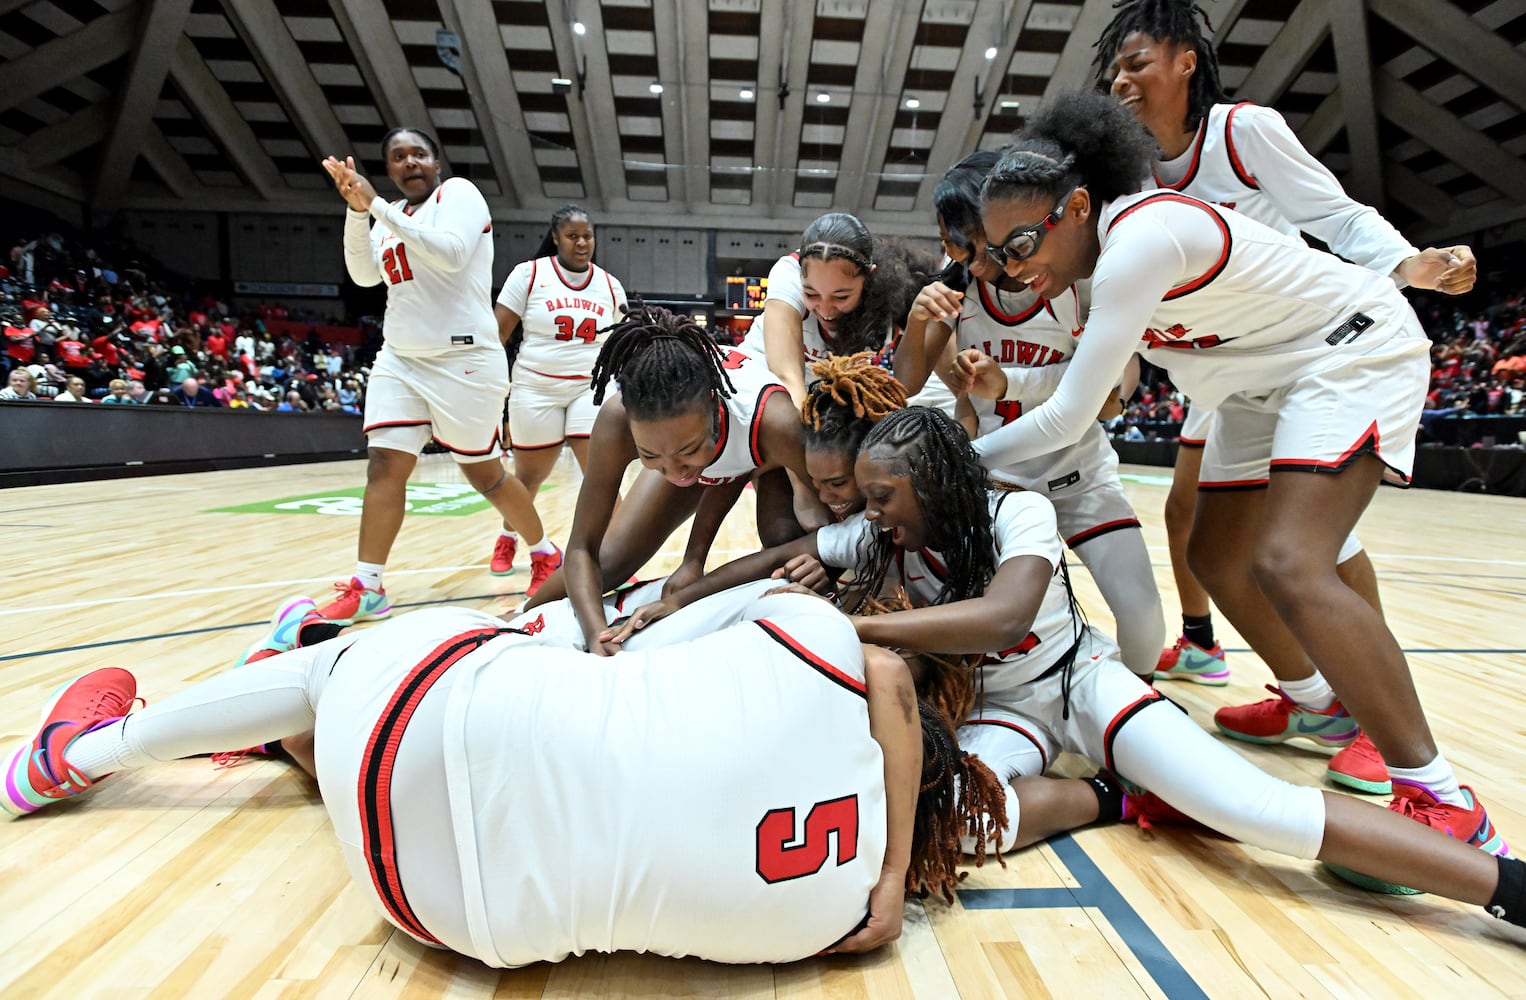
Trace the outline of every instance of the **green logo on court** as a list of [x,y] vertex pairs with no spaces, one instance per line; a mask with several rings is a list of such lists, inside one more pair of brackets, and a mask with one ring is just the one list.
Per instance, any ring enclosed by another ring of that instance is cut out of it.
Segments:
[[[316,514],[357,518],[361,515],[364,487],[321,493],[213,509],[213,512],[300,514]],[[462,516],[489,509],[491,504],[467,483],[428,484],[410,482],[406,488],[406,510],[411,515]]]

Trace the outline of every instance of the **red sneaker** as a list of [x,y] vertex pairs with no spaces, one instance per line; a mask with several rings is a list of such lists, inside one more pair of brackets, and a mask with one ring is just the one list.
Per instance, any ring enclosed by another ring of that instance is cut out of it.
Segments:
[[543,554],[531,553],[531,580],[525,591],[527,597],[533,596],[553,573],[561,567],[563,554],[561,549],[553,544],[554,552]]
[[517,542],[515,538],[500,534],[495,543],[490,564],[490,573],[495,576],[503,576],[510,575],[513,571],[513,564],[517,547]]
[[1343,747],[1355,740],[1361,730],[1337,701],[1325,710],[1316,710],[1299,705],[1272,684],[1266,686],[1276,697],[1248,705],[1223,707],[1215,712],[1214,721],[1217,728],[1231,737],[1259,744],[1274,744],[1297,738],[1305,738],[1324,746]]
[[[1508,846],[1490,820],[1486,811],[1469,786],[1460,786],[1466,805],[1456,806],[1440,802],[1428,787],[1400,779],[1393,782],[1395,798],[1388,804],[1388,809],[1478,848],[1496,857],[1511,857]],[[1333,873],[1351,883],[1374,891],[1391,894],[1420,894],[1418,890],[1372,877],[1341,866],[1326,864]]]
[[1362,732],[1356,740],[1333,756],[1328,764],[1326,777],[1333,782],[1369,794],[1390,794],[1392,790],[1389,774],[1385,762],[1366,733]]
[[336,624],[349,625],[357,621],[384,618],[391,613],[391,605],[383,588],[369,589],[357,578],[352,577],[348,580],[335,582],[334,588],[339,593],[334,601],[317,609],[317,615]]
[[0,810],[17,815],[33,812],[55,801],[74,796],[97,783],[69,765],[66,756],[68,745],[78,736],[123,717],[141,700],[136,697],[136,678],[122,668],[102,668],[89,673],[61,689],[43,709],[39,730],[30,742],[18,748],[5,762],[3,787],[0,791]]

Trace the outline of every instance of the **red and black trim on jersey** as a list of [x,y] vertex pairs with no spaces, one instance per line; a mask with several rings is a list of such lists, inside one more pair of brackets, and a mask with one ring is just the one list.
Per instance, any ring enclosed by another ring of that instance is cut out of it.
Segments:
[[1108,234],[1127,217],[1144,206],[1165,202],[1176,202],[1196,207],[1208,213],[1220,231],[1223,244],[1218,260],[1203,274],[1192,280],[1172,288],[1163,297],[1162,301],[1170,301],[1184,296],[1207,286],[1228,266],[1232,250],[1232,237],[1227,223],[1215,208],[1198,199],[1178,194],[1161,193],[1144,197],[1115,216],[1108,226]]
[[1196,488],[1200,491],[1217,492],[1230,492],[1266,489],[1270,480],[1266,478],[1257,478],[1257,479],[1222,481],[1199,481]]
[[375,430],[384,428],[395,427],[429,426],[432,421],[426,420],[398,420],[396,421],[384,421],[363,426],[363,434],[368,434]]
[[493,454],[501,450],[502,442],[502,434],[501,427],[495,426],[491,440],[487,447],[480,449],[468,449],[456,447],[436,436],[432,437],[436,444],[455,454],[471,456],[479,456]]
[[561,268],[555,255],[546,258],[550,263],[558,278],[565,288],[572,291],[581,291],[587,289],[594,279],[598,267],[590,262],[588,271],[581,285],[575,285],[569,282],[566,274]]
[[1152,174],[1158,187],[1175,191],[1179,191],[1191,184],[1200,168],[1202,155],[1206,137],[1208,121],[1206,114],[1199,125],[1197,136],[1193,145],[1192,156],[1187,171],[1179,182],[1171,183],[1166,183],[1160,177],[1154,166],[1152,166]]
[[844,689],[867,699],[867,686],[864,680],[856,678],[817,655],[777,625],[768,620],[759,618],[754,621],[768,636],[796,657],[836,685]]
[[[982,280],[978,285],[978,296],[982,307],[989,317],[1001,325],[1015,327],[1026,322],[1044,310],[1048,303],[1044,298],[1036,298],[1026,309],[1014,314],[1009,314],[1003,311],[998,302],[988,289],[988,284]],[[1052,316],[1054,311],[1050,310]]]
[[731,420],[729,410],[723,400],[717,400],[718,416],[716,442],[714,452],[706,467],[707,468],[719,460],[723,454],[729,437]]
[[755,404],[749,431],[749,455],[755,467],[760,468],[765,464],[761,451],[761,436],[765,407],[771,397],[777,392],[786,391],[784,385],[772,383],[761,388]]
[[1088,541],[1115,531],[1141,527],[1140,521],[1136,518],[1124,518],[1103,523],[1084,530],[1066,539],[1066,545],[1073,549]]
[[391,919],[399,926],[418,939],[436,944],[442,943],[422,925],[406,897],[399,875],[393,820],[392,782],[397,752],[411,718],[433,685],[457,662],[498,636],[516,630],[501,628],[482,628],[463,632],[443,642],[413,668],[400,683],[376,723],[361,758],[358,793],[362,846],[375,891]]
[[[1272,459],[1269,464],[1272,471],[1333,472],[1340,472],[1363,454],[1370,454],[1382,460],[1380,431],[1374,420],[1356,441],[1334,460],[1324,460],[1293,458]],[[1385,462],[1406,487],[1410,482],[1410,476]]]
[[1168,703],[1160,693],[1152,689],[1146,694],[1116,714],[1106,727],[1104,735],[1104,744],[1105,768],[1116,769],[1113,752],[1113,746],[1118,734],[1126,723],[1141,711],[1155,703]]
[[1255,106],[1249,102],[1241,102],[1232,106],[1226,114],[1224,130],[1224,141],[1230,167],[1238,180],[1249,188],[1259,191],[1259,186],[1254,177],[1246,167],[1239,157],[1234,146],[1233,133],[1233,121],[1235,113],[1242,108]]
[[1027,728],[1012,721],[992,718],[976,718],[967,720],[959,725],[996,726],[1016,733],[1029,741],[1039,753],[1041,766],[1036,775],[1046,772],[1050,762],[1043,742]]

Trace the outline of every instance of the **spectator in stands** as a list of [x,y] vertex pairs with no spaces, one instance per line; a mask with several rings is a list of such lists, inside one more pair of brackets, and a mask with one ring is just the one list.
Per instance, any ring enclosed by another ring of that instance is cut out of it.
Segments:
[[139,405],[142,400],[133,398],[128,382],[119,378],[111,380],[108,389],[108,394],[100,400],[104,404]]
[[220,408],[222,405],[210,390],[200,384],[195,377],[191,376],[183,379],[179,387],[173,390],[173,396],[180,405],[197,408]]
[[129,396],[132,402],[139,405],[146,404],[149,400],[149,394],[143,382],[135,379],[129,381]]
[[179,344],[175,344],[170,350],[172,362],[167,372],[168,382],[180,384],[183,388],[185,380],[195,377],[197,365],[188,357],[186,349]]
[[102,355],[92,355],[85,370],[81,376],[85,383],[87,391],[92,399],[97,399],[104,395],[112,381],[116,379],[120,373],[118,368],[108,365],[106,360]]
[[7,388],[0,390],[0,399],[9,400],[36,401],[39,397],[36,392],[36,378],[24,367],[18,367],[9,373]]
[[80,376],[72,376],[67,377],[65,391],[55,397],[55,402],[63,403],[68,402],[86,403],[90,401],[84,380]]
[[306,412],[310,409],[297,390],[289,390],[286,395],[284,401],[276,408],[276,412]]

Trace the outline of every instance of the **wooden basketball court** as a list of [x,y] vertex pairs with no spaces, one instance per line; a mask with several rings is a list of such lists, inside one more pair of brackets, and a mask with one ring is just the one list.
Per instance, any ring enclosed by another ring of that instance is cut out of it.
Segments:
[[[1377,897],[1349,887],[1315,867],[1205,834],[1124,826],[1084,831],[971,873],[958,903],[911,904],[902,940],[870,957],[817,959],[779,967],[731,967],[632,955],[594,956],[504,973],[416,945],[378,918],[344,871],[313,783],[287,763],[257,760],[224,771],[199,758],[114,778],[89,795],[23,820],[0,821],[0,996],[11,998],[770,996],[1436,997],[1526,996],[1526,933],[1465,906],[1430,897]],[[6,745],[31,733],[39,707],[59,684],[98,666],[129,666],[151,701],[228,668],[283,596],[305,592],[319,598],[352,566],[364,463],[349,462],[30,488],[0,492],[0,544],[10,568],[0,586],[0,733]],[[1465,783],[1474,785],[1507,838],[1526,848],[1526,652],[1521,610],[1526,593],[1526,504],[1522,500],[1383,489],[1360,528],[1380,575],[1389,621],[1407,651],[1436,735]],[[402,608],[442,602],[503,611],[517,603],[529,569],[496,579],[485,568],[497,524],[489,512],[410,514],[389,563],[387,590]],[[1235,677],[1227,689],[1165,686],[1206,727],[1216,706],[1258,698],[1270,676],[1220,620]],[[1177,618],[1160,517],[1169,470],[1126,468],[1126,486],[1144,522],[1172,630]],[[470,504],[453,461],[435,455],[419,463],[417,508]],[[1274,775],[1320,784],[1326,759],[1318,750],[1233,746]],[[577,485],[568,456],[541,497],[551,535],[564,541]],[[751,550],[751,501],[745,498],[715,546],[721,558]],[[1084,569],[1071,560],[1091,620],[1106,629],[1110,620]],[[675,567],[682,539],[674,540],[654,568]]]

